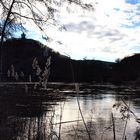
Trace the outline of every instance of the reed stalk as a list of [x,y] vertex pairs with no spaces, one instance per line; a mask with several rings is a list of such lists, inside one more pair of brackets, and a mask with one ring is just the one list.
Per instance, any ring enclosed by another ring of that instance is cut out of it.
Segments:
[[[79,90],[80,92],[78,83],[76,83],[75,82],[75,75],[72,63],[70,60],[70,66],[72,74],[72,79],[74,84],[75,83],[75,88],[77,95],[77,102],[80,114],[82,118],[83,123],[84,125],[89,138],[89,140],[93,140],[91,136],[85,121],[81,108],[79,101],[79,97],[78,99],[79,95]],[[66,55],[70,58],[70,57],[67,53]]]
[[[126,129],[128,121],[128,116],[126,119],[124,130],[123,133],[122,140],[126,140],[126,134],[125,136],[126,130]],[[129,117],[130,109],[129,111],[130,107],[130,101],[128,107],[129,108],[127,113],[127,117],[128,115]]]
[[92,138],[89,131],[84,118],[81,108],[79,101],[79,97],[78,99],[79,95],[79,85],[77,84],[75,84],[75,87],[77,95],[77,101],[80,114],[82,118],[83,123],[84,125],[89,138],[89,140],[92,140]]
[[113,140],[117,140],[116,139],[115,126],[115,122],[114,117],[112,112],[111,114],[113,127]]
[[65,103],[64,101],[63,107],[61,104],[60,114],[60,118],[59,131],[58,140],[61,140],[61,128],[62,124],[61,126],[62,122],[61,124],[62,120],[62,116]]

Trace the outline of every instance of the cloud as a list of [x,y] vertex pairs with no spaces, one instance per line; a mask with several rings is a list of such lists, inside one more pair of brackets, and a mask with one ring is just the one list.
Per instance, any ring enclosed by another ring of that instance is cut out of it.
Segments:
[[79,23],[73,23],[65,24],[64,26],[66,30],[67,31],[72,32],[76,32],[80,33],[84,31],[89,32],[90,30],[94,30],[95,27],[91,22],[87,21],[82,21]]
[[67,30],[59,30],[55,27],[46,27],[45,33],[49,34],[49,37],[53,38],[53,42],[46,42],[46,44],[58,51],[69,54],[72,58],[77,59],[81,59],[85,57],[89,58],[93,58],[102,60],[113,61],[118,58],[122,58],[126,56],[136,52],[140,52],[139,45],[140,47],[140,41],[139,36],[140,38],[140,0],[95,0],[98,2],[95,6],[95,11],[83,12],[76,10],[74,12],[75,7],[72,8],[70,13],[63,9],[65,7],[61,7],[59,16],[58,17],[59,23]]
[[[88,55],[86,56],[90,58],[103,59],[115,61],[115,59],[124,57],[127,55],[131,55],[132,53],[139,52],[138,48],[140,44],[139,35],[140,37],[140,1],[122,0],[108,0],[106,1],[102,0],[98,0],[98,5],[96,5],[95,9],[95,13],[89,13],[89,15],[79,16],[77,16],[77,21],[72,19],[76,19],[76,17],[72,18],[71,21],[68,19],[71,22],[64,22],[64,26],[66,27],[66,34],[70,41],[65,37],[66,41],[65,44],[69,48],[71,56],[72,55],[80,52],[81,54],[81,59],[83,56],[83,54]],[[76,54],[75,57],[73,58],[76,58]],[[69,44],[66,43],[68,42]],[[71,44],[72,46],[69,45]],[[79,53],[78,56],[80,55]]]

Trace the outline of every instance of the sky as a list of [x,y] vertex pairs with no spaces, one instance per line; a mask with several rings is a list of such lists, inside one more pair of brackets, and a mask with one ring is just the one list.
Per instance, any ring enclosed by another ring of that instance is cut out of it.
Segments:
[[[61,7],[60,12],[58,17],[56,17],[59,22],[60,27],[48,26],[44,31],[52,40],[50,41],[42,40],[41,34],[37,30],[34,30],[33,26],[27,26],[27,30],[29,28],[30,32],[28,32],[28,36],[40,41],[44,44],[63,54],[67,54],[73,59],[90,59],[108,61],[115,62],[115,60],[119,58],[121,59],[127,56],[131,56],[135,53],[140,53],[140,0],[97,0],[93,2],[95,11],[81,11],[81,9],[77,9],[73,4],[69,9],[65,10],[65,5]],[[89,3],[94,1],[92,0],[87,0]]]

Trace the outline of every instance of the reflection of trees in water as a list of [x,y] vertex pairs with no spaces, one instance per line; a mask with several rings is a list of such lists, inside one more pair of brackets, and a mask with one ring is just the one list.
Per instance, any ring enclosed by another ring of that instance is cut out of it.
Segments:
[[[0,97],[0,140],[19,140],[17,139],[26,140],[44,140],[59,139],[59,133],[58,135],[59,129],[58,131],[60,124],[61,126],[61,139],[65,139],[69,140],[74,139],[84,139],[84,140],[88,139],[88,136],[82,121],[80,120],[77,126],[77,123],[71,123],[67,125],[63,125],[66,123],[61,124],[61,120],[57,120],[58,122],[56,125],[54,121],[56,110],[44,100],[39,98],[34,97],[32,98],[30,97],[26,98],[18,96],[15,98],[8,96],[10,97]],[[102,112],[104,116],[102,116],[95,118],[97,112],[99,112],[99,107],[95,106],[95,102],[93,102],[89,103],[89,98],[97,101],[106,99],[108,96],[107,97],[102,95],[93,95],[91,96],[81,97],[82,101],[82,105],[85,109],[89,109],[89,105],[93,105],[91,109],[93,110],[88,110],[89,115],[87,120],[86,116],[85,115],[87,114],[84,114],[86,125],[92,137],[96,140],[98,139],[103,140],[107,139],[108,140],[112,140],[113,136],[112,129],[112,124],[111,117],[109,117],[105,118],[105,113],[109,114],[107,113],[109,112]],[[117,138],[122,137],[122,131],[124,128],[124,124],[123,120],[119,120],[116,116],[115,120],[116,130],[116,134]],[[131,97],[131,104],[135,103],[135,99],[134,101],[133,98],[136,99],[136,96],[131,96],[126,98],[125,97],[126,103],[127,103]],[[116,99],[116,101],[120,101],[120,95],[118,99],[117,97],[119,96],[114,96],[112,97]],[[136,137],[137,136],[133,136],[133,138]],[[138,137],[138,133],[136,133],[137,135]],[[127,138],[129,140],[128,135]],[[47,111],[50,110],[52,111]]]
[[33,97],[15,96],[14,97],[10,96],[3,96],[1,97],[0,98],[0,140],[19,140],[17,139],[24,140],[42,140],[51,139],[52,136],[53,138],[53,115],[55,111],[54,108],[55,103],[56,105],[56,100],[54,101],[46,99],[46,103],[44,99],[37,97]]
[[49,120],[47,120],[46,115],[45,115],[34,118],[28,118],[15,117],[7,118],[6,122],[3,122],[3,125],[1,125],[0,138],[2,140],[15,140],[19,138],[20,139],[27,140],[25,139],[32,140],[46,140],[50,133],[50,129],[47,129],[47,128],[49,125]]

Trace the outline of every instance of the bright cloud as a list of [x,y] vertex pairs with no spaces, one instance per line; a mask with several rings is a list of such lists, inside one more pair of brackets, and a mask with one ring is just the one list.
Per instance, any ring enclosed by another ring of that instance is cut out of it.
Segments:
[[122,58],[126,56],[131,54],[140,52],[140,38],[139,40],[140,34],[140,0],[96,0],[95,5],[95,11],[85,12],[81,12],[80,9],[75,11],[75,7],[68,9],[71,13],[67,12],[65,9],[67,5],[63,5],[61,8],[60,13],[58,17],[59,22],[64,26],[66,30],[57,30],[57,28],[51,27],[47,28],[45,31],[50,37],[55,39],[47,45],[62,53],[65,53],[69,55],[74,59],[81,59],[85,57],[92,59],[96,59],[110,61],[114,61],[118,58]]

